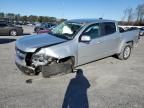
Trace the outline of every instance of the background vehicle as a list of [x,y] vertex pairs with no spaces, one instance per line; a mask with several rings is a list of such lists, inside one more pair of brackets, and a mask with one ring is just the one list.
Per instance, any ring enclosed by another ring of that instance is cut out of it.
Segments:
[[48,33],[52,30],[50,29],[46,29],[44,30],[39,30],[37,33],[37,34]]
[[[38,72],[47,73],[49,72],[49,69],[54,74],[62,72],[64,72],[63,69],[69,65],[72,69],[77,66],[102,58],[113,55],[117,55],[118,58],[122,60],[126,60],[130,57],[131,51],[131,50],[138,42],[139,34],[139,30],[134,30],[122,32],[118,30],[117,22],[111,20],[95,19],[80,19],[78,20],[70,20],[63,23],[62,23],[54,28],[49,34],[43,34],[36,36],[25,37],[16,41],[16,63],[19,69],[25,73],[30,74],[32,73],[35,74]],[[45,74],[43,74],[44,76],[45,78]],[[65,65],[67,66],[62,66]]]
[[140,28],[140,36],[144,36],[144,27],[142,28]]
[[38,33],[40,30],[48,30],[53,27],[57,25],[56,24],[48,23],[43,23],[39,26],[37,26],[34,28],[34,32]]
[[32,23],[28,23],[27,26],[34,26],[36,24]]
[[131,27],[127,29],[125,30],[127,31],[136,30],[140,29],[136,27]]
[[122,28],[123,27],[118,27],[119,29],[120,34],[121,33],[127,31]]
[[23,30],[22,27],[20,27],[8,24],[5,22],[0,22],[0,35],[8,35],[13,36],[22,35],[23,34]]
[[50,31],[56,27],[54,25],[53,27],[42,30],[40,30],[36,33],[38,34],[47,33],[52,32]]

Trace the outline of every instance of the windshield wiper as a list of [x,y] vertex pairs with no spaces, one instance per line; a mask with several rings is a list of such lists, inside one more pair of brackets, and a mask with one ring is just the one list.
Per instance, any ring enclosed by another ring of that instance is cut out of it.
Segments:
[[74,39],[71,37],[66,35],[62,35],[65,37],[69,40]]
[[69,37],[68,36],[55,33],[51,32],[47,33],[54,36],[55,36],[59,38],[67,39],[68,40],[73,39]]

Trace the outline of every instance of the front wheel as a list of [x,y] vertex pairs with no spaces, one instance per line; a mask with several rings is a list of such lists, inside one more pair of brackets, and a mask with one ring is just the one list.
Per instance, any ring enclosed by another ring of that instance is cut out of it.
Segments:
[[75,59],[71,58],[69,59],[64,63],[69,64],[70,64],[72,73],[74,70],[74,60]]
[[130,57],[131,53],[131,46],[130,45],[126,45],[122,51],[118,56],[119,59],[122,60],[126,60]]

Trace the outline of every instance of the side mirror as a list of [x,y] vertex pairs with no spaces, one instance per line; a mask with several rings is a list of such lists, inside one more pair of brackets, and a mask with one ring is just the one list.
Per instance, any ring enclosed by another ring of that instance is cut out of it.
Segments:
[[80,40],[80,42],[90,42],[91,41],[91,37],[87,35],[83,35]]

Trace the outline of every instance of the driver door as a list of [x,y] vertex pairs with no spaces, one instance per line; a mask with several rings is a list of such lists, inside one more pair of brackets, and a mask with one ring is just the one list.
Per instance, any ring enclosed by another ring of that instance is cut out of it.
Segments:
[[[78,65],[84,64],[95,60],[99,59],[103,57],[104,52],[103,48],[105,47],[104,43],[102,43],[102,39],[100,35],[100,24],[96,23],[97,24],[93,24],[87,27],[84,31],[80,37],[78,45]],[[82,42],[81,39],[82,36],[90,36],[91,40],[90,42]]]

